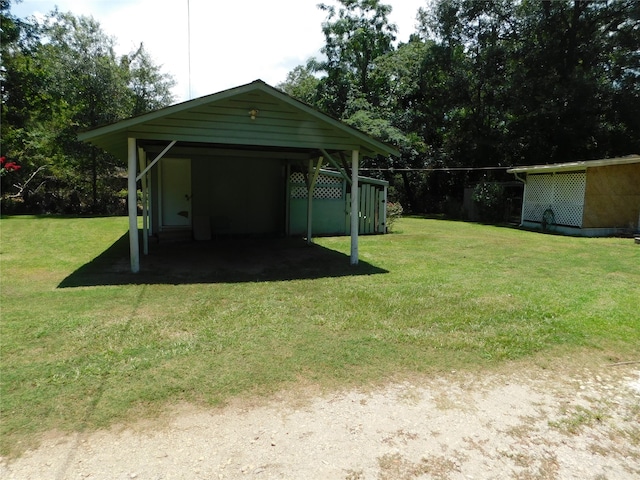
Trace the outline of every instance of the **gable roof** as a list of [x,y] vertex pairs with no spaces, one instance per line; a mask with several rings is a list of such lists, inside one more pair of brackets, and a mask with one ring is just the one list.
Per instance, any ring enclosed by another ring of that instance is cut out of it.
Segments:
[[94,129],[77,135],[79,139],[93,144],[120,158],[127,159],[127,137],[150,141],[176,141],[190,144],[199,143],[250,148],[278,148],[315,151],[322,148],[330,152],[360,150],[362,156],[389,155],[399,156],[397,150],[309,106],[270,86],[260,79],[248,84],[181,103]]
[[596,167],[618,165],[634,163],[640,163],[640,155],[628,155],[630,156],[595,160],[570,162],[545,165],[539,165],[515,167],[507,170],[507,173],[526,173],[530,174],[547,173],[559,172],[580,171],[585,171],[587,168]]

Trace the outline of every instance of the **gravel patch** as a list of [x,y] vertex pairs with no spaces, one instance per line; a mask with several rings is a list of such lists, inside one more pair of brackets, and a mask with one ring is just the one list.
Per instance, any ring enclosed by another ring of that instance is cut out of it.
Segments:
[[320,393],[308,387],[282,392],[270,398],[236,401],[222,408],[204,409],[188,405],[175,406],[159,419],[117,426],[108,430],[71,435],[47,434],[38,448],[10,461],[0,460],[1,479],[123,479],[342,479],[346,480],[427,479],[565,479],[620,480],[640,478],[640,373],[634,365],[573,370],[532,368],[510,373],[450,373],[434,377],[418,377],[376,388]]

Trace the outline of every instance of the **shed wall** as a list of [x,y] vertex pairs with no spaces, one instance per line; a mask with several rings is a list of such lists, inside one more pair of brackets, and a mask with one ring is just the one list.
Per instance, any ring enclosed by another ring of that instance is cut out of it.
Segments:
[[209,218],[212,235],[279,235],[284,233],[285,210],[284,206],[285,196],[285,172],[284,161],[255,158],[200,158],[192,159],[192,201],[194,218]]
[[[347,185],[341,176],[336,176],[321,174],[317,180],[314,192],[312,227],[313,235],[349,235],[351,228],[350,216],[351,210],[351,194],[347,192]],[[386,229],[385,206],[386,202],[384,186],[370,183],[362,177],[359,183],[359,234],[366,234],[385,233]],[[307,188],[303,173],[295,172],[290,175],[289,198],[289,235],[305,235],[307,228]]]
[[[312,225],[312,232],[317,235],[344,235],[348,233],[345,227],[345,216],[347,209],[345,201],[345,185],[342,178],[320,174],[316,182],[314,194]],[[307,189],[304,174],[295,172],[290,175],[289,200],[289,235],[305,235],[307,230]]]
[[583,222],[583,228],[626,228],[637,230],[640,226],[638,225],[640,212],[640,162],[631,164],[596,167],[587,169],[587,180],[585,194],[585,202]]
[[585,172],[571,172],[569,173],[549,173],[528,175],[524,192],[522,221],[527,222],[542,223],[546,213],[553,219],[552,224],[574,227],[581,227],[583,215],[586,176]]

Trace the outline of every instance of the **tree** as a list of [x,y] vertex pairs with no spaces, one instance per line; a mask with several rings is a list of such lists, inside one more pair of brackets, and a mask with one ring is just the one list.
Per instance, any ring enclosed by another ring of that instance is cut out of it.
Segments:
[[124,56],[121,60],[121,64],[124,70],[129,72],[129,89],[133,97],[133,106],[130,113],[132,115],[137,115],[164,107],[173,103],[174,99],[170,89],[175,86],[175,82],[172,78],[162,74],[159,68],[154,62],[141,43],[138,49],[128,56]]
[[319,102],[325,111],[339,118],[342,117],[349,99],[362,97],[371,103],[374,90],[370,80],[370,76],[377,58],[392,51],[397,27],[388,21],[388,15],[391,11],[391,7],[382,3],[378,0],[338,0],[340,7],[337,11],[334,5],[319,4],[320,9],[327,12],[327,18],[321,26],[326,40],[321,52],[326,56],[326,60],[317,63],[317,69],[327,75],[319,82]]
[[2,178],[1,191],[3,195],[13,188],[13,183],[19,183],[31,170],[36,171],[39,165],[43,163],[38,146],[43,143],[42,137],[31,133],[30,128],[40,117],[39,112],[46,112],[50,107],[50,98],[46,93],[47,77],[36,58],[35,52],[40,41],[38,27],[15,17],[10,12],[11,1],[3,0],[0,3],[0,36],[0,50],[2,61],[0,69],[1,93],[1,109],[0,134],[1,156],[21,165],[21,170],[15,174]]
[[424,81],[425,97],[432,99],[441,99],[436,106],[436,112],[440,109],[444,126],[441,146],[451,167],[462,160],[466,165],[477,166],[504,164],[505,160],[499,146],[507,121],[506,103],[510,100],[508,90],[510,79],[507,69],[511,43],[515,36],[514,3],[509,1],[476,2],[467,0],[445,1],[436,2],[430,12],[420,11],[421,31],[427,41],[433,41],[434,45],[426,57],[423,75],[430,80]]
[[132,111],[133,99],[128,89],[128,72],[119,65],[114,50],[114,40],[104,34],[99,25],[94,19],[86,17],[76,17],[71,14],[54,11],[46,19],[42,29],[48,43],[41,45],[41,51],[50,63],[46,66],[50,76],[50,89],[58,107],[49,124],[57,133],[52,149],[57,159],[57,164],[63,166],[67,174],[74,172],[66,178],[75,184],[75,189],[83,191],[83,178],[90,178],[91,209],[97,212],[99,200],[99,178],[105,178],[116,170],[118,161],[92,146],[78,141],[76,137],[79,129],[89,129],[124,118]]
[[42,170],[47,172],[46,193],[23,190],[23,199],[27,208],[107,211],[117,202],[116,192],[122,188],[117,182],[117,173],[125,168],[122,161],[76,139],[79,130],[92,128],[167,105],[173,101],[170,90],[174,80],[162,74],[141,45],[138,50],[119,59],[114,52],[114,40],[103,32],[98,22],[92,18],[80,17],[54,10],[42,22],[13,20],[19,29],[3,46],[2,135],[2,154],[21,162],[23,175]]
[[311,106],[317,106],[317,96],[320,79],[313,74],[318,70],[317,61],[314,59],[310,59],[305,66],[300,65],[296,67],[290,72],[289,72],[285,81],[277,85],[278,88],[289,95]]
[[[637,118],[628,114],[639,107],[638,97],[639,5],[631,1],[602,2],[568,1],[541,2],[525,0],[518,2],[499,0],[480,2],[469,0],[439,0],[429,9],[420,9],[418,34],[424,42],[434,42],[425,53],[419,104],[423,106],[422,116],[437,127],[423,130],[425,140],[444,165],[475,167],[557,162],[622,155],[638,151],[640,138]],[[481,173],[469,173],[447,186],[450,191],[462,191],[461,184],[479,182]],[[495,173],[487,179],[495,181]]]
[[594,158],[627,154],[638,150],[640,134],[637,117],[629,116],[629,108],[637,110],[640,105],[639,87],[640,79],[640,5],[634,1],[599,2],[523,2],[519,9],[521,40],[517,46],[516,54],[520,60],[518,70],[514,69],[513,95],[520,99],[520,104],[513,105],[514,131],[521,139],[523,160],[539,162]]

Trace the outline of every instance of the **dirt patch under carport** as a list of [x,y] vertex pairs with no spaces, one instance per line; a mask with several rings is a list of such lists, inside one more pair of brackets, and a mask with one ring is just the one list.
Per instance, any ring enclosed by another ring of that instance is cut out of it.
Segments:
[[206,241],[177,241],[150,243],[148,256],[141,253],[140,272],[132,275],[130,268],[128,234],[125,234],[108,249],[90,262],[75,271],[60,283],[59,288],[104,285],[148,284],[237,283],[263,281],[278,281],[379,274],[388,273],[384,269],[361,260],[357,266],[351,265],[349,256],[316,244],[308,244],[304,239],[287,237],[271,238],[250,237],[222,238]]

